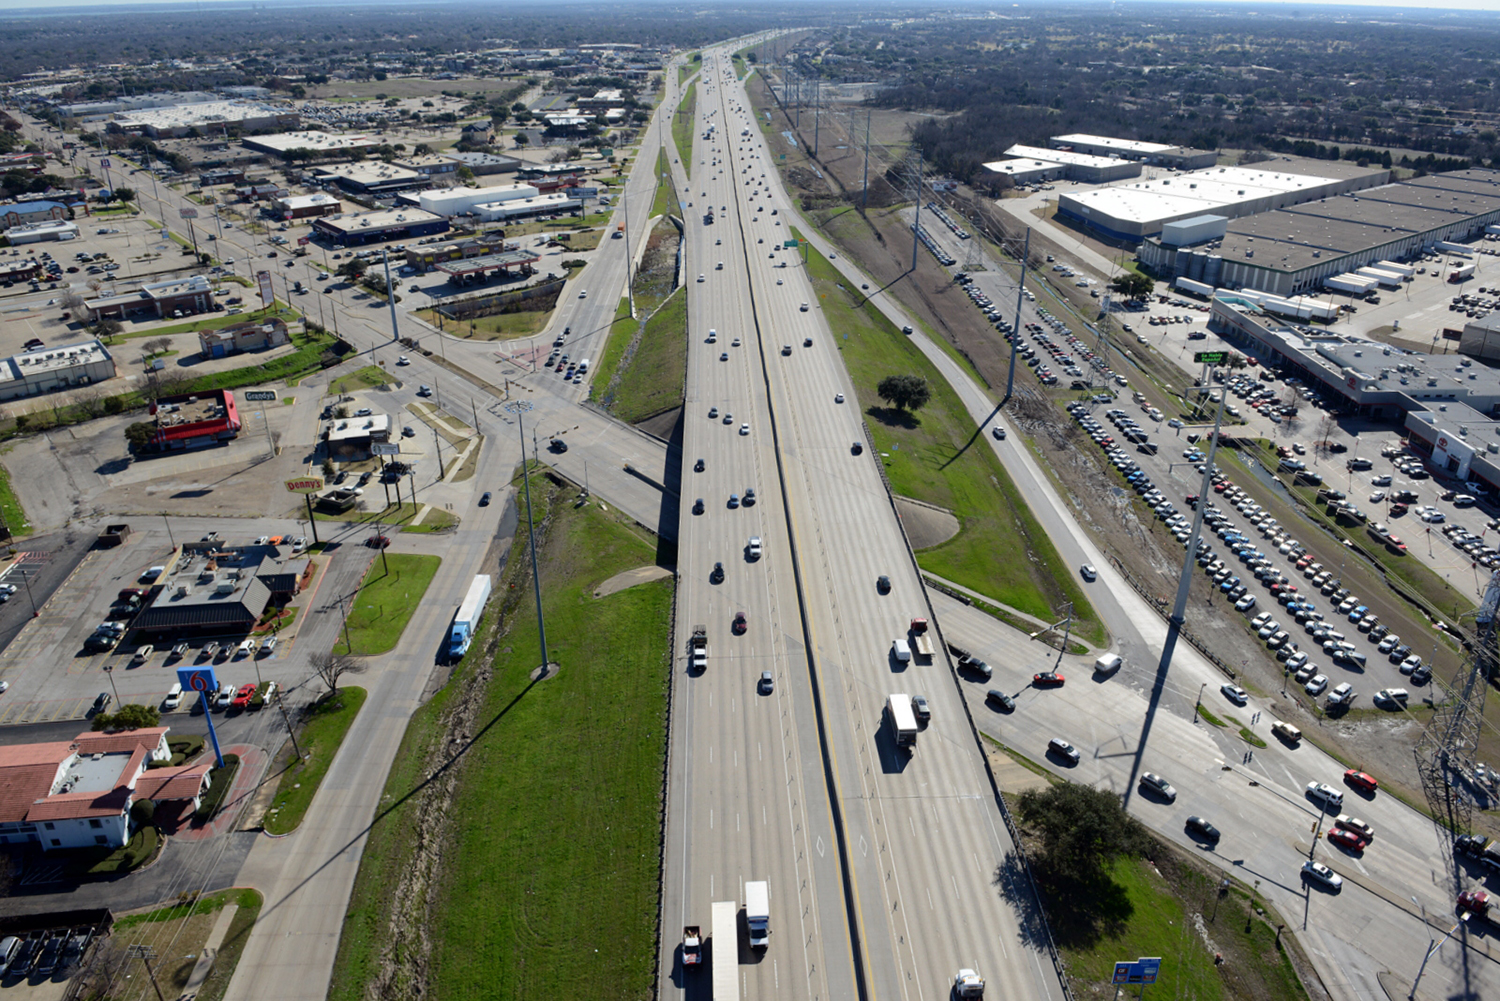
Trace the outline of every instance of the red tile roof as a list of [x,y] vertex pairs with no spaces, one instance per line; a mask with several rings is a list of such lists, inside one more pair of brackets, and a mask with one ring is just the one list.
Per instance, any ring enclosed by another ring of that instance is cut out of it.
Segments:
[[206,778],[214,763],[206,755],[202,761],[173,768],[150,769],[139,777],[135,785],[135,795],[137,799],[164,800],[190,800],[197,796],[203,789]]
[[[39,822],[51,820],[114,816],[126,809],[132,794],[130,783],[141,770],[147,756],[156,750],[168,728],[158,727],[111,733],[86,732],[69,741],[0,746],[0,822]],[[84,792],[49,795],[60,767],[75,753],[84,758],[97,753],[123,755],[120,778],[112,789],[101,792]],[[168,769],[168,780],[184,769]],[[171,798],[191,798],[196,792]]]
[[169,727],[157,727],[111,732],[83,732],[75,738],[80,756],[86,756],[96,753],[127,753],[133,751],[136,746],[143,746],[152,752],[159,746],[162,736],[169,731]]

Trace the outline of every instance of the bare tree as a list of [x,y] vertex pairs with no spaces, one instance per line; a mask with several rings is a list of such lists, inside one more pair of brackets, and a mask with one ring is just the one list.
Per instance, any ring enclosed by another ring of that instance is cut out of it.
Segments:
[[1318,437],[1314,447],[1319,453],[1325,456],[1331,451],[1331,436],[1337,428],[1337,419],[1331,414],[1325,414],[1318,424],[1316,433]]
[[75,403],[79,410],[86,418],[91,419],[98,417],[103,413],[104,407],[103,399],[109,394],[103,387],[93,387],[75,396]]
[[69,311],[75,310],[82,307],[85,303],[85,298],[81,295],[75,292],[69,292],[60,298],[59,302],[63,309]]
[[317,677],[328,687],[331,693],[337,690],[339,679],[346,674],[361,674],[367,669],[364,661],[349,655],[340,655],[330,651],[311,655],[309,660]]
[[156,355],[166,351],[171,347],[171,341],[169,337],[162,336],[149,339],[145,341],[142,346],[146,355]]

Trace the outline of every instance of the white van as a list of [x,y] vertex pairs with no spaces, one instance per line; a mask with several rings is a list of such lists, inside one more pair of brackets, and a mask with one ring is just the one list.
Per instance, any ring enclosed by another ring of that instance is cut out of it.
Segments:
[[911,659],[911,651],[907,640],[899,638],[893,641],[892,652],[896,660],[902,663],[908,663]]
[[164,699],[162,704],[164,709],[175,709],[180,706],[183,689],[181,683],[174,683],[169,690]]
[[1110,675],[1117,671],[1123,665],[1123,660],[1118,654],[1103,654],[1094,662],[1094,671],[1099,674]]
[[577,370],[580,375],[588,372],[590,362],[588,358],[583,358],[578,364]]

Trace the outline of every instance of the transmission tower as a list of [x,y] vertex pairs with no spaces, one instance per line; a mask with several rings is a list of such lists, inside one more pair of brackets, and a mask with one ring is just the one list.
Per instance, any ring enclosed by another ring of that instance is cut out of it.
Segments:
[[[982,223],[976,214],[975,220],[967,220],[972,227],[971,238],[965,242],[965,256],[962,267],[965,272],[972,272],[981,270],[985,267],[982,243]],[[959,222],[964,222],[962,215],[958,215]]]
[[[1459,679],[1462,689],[1448,691],[1417,743],[1415,753],[1424,793],[1434,816],[1453,833],[1469,833],[1474,802],[1481,799],[1487,807],[1492,796],[1476,772],[1476,753],[1486,690],[1495,667],[1496,614],[1500,604],[1500,569],[1492,573],[1476,616],[1478,634],[1474,641],[1467,675]],[[1433,678],[1435,690],[1441,685]]]

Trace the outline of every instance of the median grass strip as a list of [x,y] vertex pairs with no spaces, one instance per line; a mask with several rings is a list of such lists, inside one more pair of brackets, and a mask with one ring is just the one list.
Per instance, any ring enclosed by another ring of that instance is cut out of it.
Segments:
[[673,187],[671,182],[670,171],[664,150],[659,150],[656,168],[657,184],[651,212],[651,217],[659,217],[667,215],[671,209]]
[[10,473],[0,465],[0,516],[13,537],[25,536],[31,534],[31,527],[18,498],[11,484]]
[[679,158],[686,174],[691,177],[691,156],[695,121],[696,93],[696,81],[687,87],[677,109],[672,125],[672,134]]
[[[178,997],[186,987],[197,960],[225,906],[233,904],[237,909],[224,938],[218,947],[208,979],[196,991],[197,1001],[215,1001],[222,997],[242,953],[245,940],[263,905],[263,896],[254,889],[230,889],[200,896],[190,890],[180,894],[178,903],[149,911],[121,916],[114,924],[112,937],[96,948],[110,954],[100,958],[99,968],[122,968],[138,961],[123,955],[128,945],[145,945],[165,954],[164,944],[170,943],[172,958],[159,960],[155,965],[155,977],[165,996]],[[146,997],[155,996],[147,986]]]
[[621,421],[636,422],[683,405],[687,357],[687,306],[685,290],[680,288],[647,320],[633,353],[621,371],[610,405],[611,412]]
[[335,653],[373,656],[387,652],[395,647],[412,615],[419,605],[441,562],[441,557],[425,554],[400,554],[382,553],[373,560],[355,597],[347,618],[346,627],[334,649]]
[[[1059,617],[1066,604],[1073,603],[1073,632],[1094,646],[1104,646],[1105,634],[1070,567],[1066,567],[1013,481],[975,427],[959,397],[911,341],[857,293],[841,286],[842,278],[821,254],[811,253],[807,265],[819,302],[849,371],[874,440],[896,493],[951,511],[963,525],[957,537],[917,553],[923,569],[1047,622]],[[912,374],[926,379],[932,399],[916,415],[887,407],[876,393],[877,384],[888,375]]]
[[293,759],[279,779],[277,790],[263,821],[264,830],[272,834],[286,834],[296,829],[302,821],[349,728],[358,714],[367,697],[366,689],[358,687],[342,687],[308,708],[298,736],[298,745],[304,754],[301,759]]
[[605,394],[639,325],[638,321],[632,316],[628,298],[622,298],[619,302],[605,347],[594,370],[594,377],[590,384],[590,398],[596,402]]
[[593,589],[616,573],[653,562],[654,542],[626,520],[595,505],[573,506],[574,494],[539,473],[531,481],[550,654],[561,670],[544,682],[530,680],[541,658],[525,560],[511,560],[490,614],[505,624],[497,641],[487,625],[452,681],[415,714],[387,782],[384,809],[372,826],[342,931],[329,998],[352,1001],[370,996],[456,998],[645,997],[653,983],[669,647],[672,581],[652,581],[595,600]]

